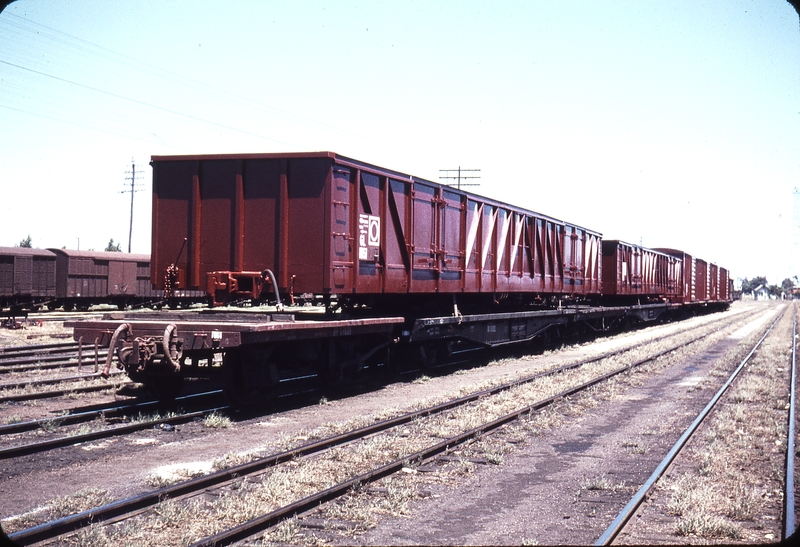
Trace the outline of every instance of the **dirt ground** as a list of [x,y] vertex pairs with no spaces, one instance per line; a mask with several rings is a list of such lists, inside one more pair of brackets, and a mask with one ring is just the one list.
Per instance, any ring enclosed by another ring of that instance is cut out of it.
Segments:
[[[677,363],[655,374],[633,374],[608,401],[583,413],[563,407],[565,414],[575,414],[558,427],[525,444],[504,459],[502,465],[481,465],[457,487],[435,488],[425,499],[414,504],[411,516],[387,519],[370,531],[350,538],[325,536],[326,541],[335,544],[382,545],[515,545],[592,544],[604,531],[724,381],[711,374],[720,356],[732,350],[741,339],[738,335],[728,337],[688,360]],[[699,538],[680,537],[658,530],[658,537],[649,537],[646,523],[634,543],[695,543]],[[763,530],[747,539],[769,541]],[[779,537],[776,521],[770,521],[772,537]],[[765,466],[764,473],[772,473],[772,469]],[[761,323],[773,314],[761,318]]]
[[[432,485],[403,518],[385,518],[372,529],[360,534],[324,532],[302,534],[291,541],[370,545],[441,544],[586,544],[596,539],[716,389],[718,379],[709,375],[718,355],[730,350],[738,340],[729,337],[712,347],[706,357],[669,366],[651,380],[635,373],[600,405],[578,412],[565,402],[559,407],[565,413],[559,427],[514,445],[499,465],[478,464],[456,484]],[[390,408],[407,408],[422,401],[440,400],[446,394],[475,387],[492,378],[526,371],[531,361],[510,360],[421,382],[395,383],[371,392],[236,422],[226,428],[210,428],[197,421],[168,431],[161,429],[51,451],[29,457],[0,461],[0,517],[4,529],[14,529],[20,521],[14,518],[35,511],[60,496],[70,496],[89,487],[104,489],[113,500],[152,489],[152,477],[175,473],[183,476],[210,471],[215,460],[238,453],[271,453],[322,424],[345,422],[355,416],[380,415]],[[536,356],[537,362],[563,363],[687,327],[721,318],[722,313],[674,324],[658,326]],[[726,315],[756,306],[758,312],[774,315],[776,309],[756,304],[736,304]],[[0,408],[0,422],[15,409],[7,405]],[[507,438],[519,438],[522,433],[504,432]],[[590,487],[595,482],[606,484],[605,488]]]

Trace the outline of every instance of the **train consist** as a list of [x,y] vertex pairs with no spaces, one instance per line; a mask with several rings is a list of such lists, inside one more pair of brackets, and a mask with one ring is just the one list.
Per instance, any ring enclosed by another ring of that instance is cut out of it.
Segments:
[[[131,306],[160,305],[164,299],[164,292],[153,288],[150,279],[150,256],[142,254],[128,254],[116,252],[101,252],[58,249],[34,249],[14,247],[0,247],[0,309],[7,308],[10,315],[17,315],[26,311],[37,311],[42,308],[53,310],[60,307],[69,312],[74,309],[85,310],[93,305],[104,304],[116,305],[121,309]],[[205,293],[200,291],[178,291],[172,294],[172,306],[205,300]]]
[[[184,376],[224,375],[227,394],[237,403],[267,399],[276,387],[295,378],[319,378],[322,382],[341,381],[364,368],[397,363],[431,364],[463,351],[616,326],[675,315],[726,308],[732,297],[729,271],[678,250],[648,248],[603,238],[599,232],[484,197],[327,152],[315,153],[153,157],[153,222],[150,276],[158,290],[204,290],[214,305],[245,301],[277,304],[277,312],[232,312],[213,309],[174,318],[112,313],[100,321],[72,322],[76,336],[112,347],[105,371],[109,371],[114,353],[133,380],[145,382],[163,397],[176,393]],[[282,313],[282,305],[298,298],[323,302],[324,313]]]

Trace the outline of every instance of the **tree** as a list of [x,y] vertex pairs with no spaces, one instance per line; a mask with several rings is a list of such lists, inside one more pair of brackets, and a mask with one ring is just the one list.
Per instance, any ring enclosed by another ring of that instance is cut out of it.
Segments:
[[791,293],[793,288],[794,288],[794,283],[792,279],[788,278],[785,278],[781,284],[781,286],[784,290],[785,292],[790,293]]
[[779,298],[784,291],[783,287],[776,285],[768,285],[766,288],[770,294]]
[[32,239],[29,233],[26,238],[22,239],[17,246],[21,248],[32,248]]
[[767,286],[768,282],[765,276],[759,276],[749,280],[745,277],[742,282],[742,294],[750,293],[754,290],[761,285]]
[[121,252],[121,244],[119,243],[115,244],[113,238],[111,238],[106,248],[105,247],[105,251],[110,252]]

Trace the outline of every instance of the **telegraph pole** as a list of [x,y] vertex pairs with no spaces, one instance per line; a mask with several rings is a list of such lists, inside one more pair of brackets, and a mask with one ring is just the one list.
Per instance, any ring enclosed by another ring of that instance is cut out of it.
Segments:
[[137,176],[134,159],[132,157],[131,164],[132,166],[130,171],[126,171],[126,179],[124,180],[130,181],[130,188],[120,191],[120,193],[124,193],[131,192],[130,224],[129,230],[128,253],[131,253],[132,229],[133,218],[134,198],[135,192],[140,191],[140,186],[137,182],[141,176],[141,172],[137,178]]
[[[480,172],[480,169],[462,169],[459,165],[458,169],[440,170],[440,173],[445,173],[445,175],[440,175],[440,180],[457,180],[456,185],[459,190],[463,186],[479,186],[479,183],[462,183],[461,180],[475,179],[479,179],[481,176],[471,175],[462,175],[462,173],[471,173]],[[450,173],[457,173],[454,175],[450,175]],[[452,184],[445,184],[452,187]]]
[[791,236],[790,259],[790,278],[796,276],[800,276],[800,188],[796,187],[793,190],[793,210]]

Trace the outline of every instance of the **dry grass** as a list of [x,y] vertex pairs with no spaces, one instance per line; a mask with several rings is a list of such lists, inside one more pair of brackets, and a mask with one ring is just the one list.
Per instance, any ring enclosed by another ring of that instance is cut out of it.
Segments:
[[[447,413],[420,419],[398,431],[389,432],[317,455],[296,460],[256,476],[244,478],[211,500],[161,503],[156,510],[157,518],[141,517],[101,532],[86,532],[86,545],[139,544],[181,545],[253,518],[385,463],[406,457],[443,437],[458,434],[562,391],[567,386],[581,384],[601,373],[613,370],[660,349],[649,347],[633,351],[624,357],[611,358],[520,386]],[[325,519],[337,522],[351,535],[370,529],[381,516],[405,516],[411,513],[410,502],[423,496],[420,486],[430,484],[453,484],[476,469],[476,457],[499,466],[512,447],[509,443],[486,436],[452,452],[458,457],[436,472],[418,474],[412,461],[407,466],[408,472],[390,477],[368,487],[355,489],[347,496],[325,507],[322,513]],[[614,380],[583,395],[570,398],[529,416],[509,430],[522,437],[539,434],[562,423],[567,417],[582,415],[602,401],[616,398],[625,385],[639,380],[628,375],[623,379]],[[152,475],[148,480],[152,486],[161,486],[245,461],[252,456],[230,454],[203,467],[177,466]],[[276,444],[284,449],[300,445],[311,439],[351,430],[374,422],[377,416],[360,416],[345,423],[331,423],[314,430],[280,438]],[[319,541],[315,534],[302,530],[296,522],[287,521],[262,538],[265,543],[296,543],[313,544]],[[602,475],[586,482],[586,489],[621,489],[625,484],[616,485]],[[462,388],[462,394],[508,381],[511,376]],[[679,359],[681,355],[659,359],[649,370],[658,370]],[[519,372],[518,377],[545,368],[533,360],[529,368]],[[724,335],[720,333],[695,346],[709,345]],[[386,409],[380,418],[398,414],[400,409]],[[696,333],[683,333],[677,338],[688,338]],[[414,382],[423,383],[431,380],[423,376]],[[675,344],[673,339],[660,346]],[[440,401],[425,401],[421,406]],[[448,395],[436,398],[443,401]]]
[[205,417],[204,422],[203,421],[205,427],[218,429],[231,427],[232,423],[229,417],[214,411]]
[[785,447],[788,372],[785,366],[790,357],[790,350],[785,341],[791,339],[791,313],[788,313],[730,389],[701,427],[687,453],[691,466],[686,473],[666,484],[665,488],[670,494],[666,507],[668,512],[677,518],[674,533],[680,536],[746,541],[760,541],[764,536],[764,530],[775,530],[775,537],[779,537],[779,520],[772,516],[781,514],[781,495],[773,495],[781,490]]

